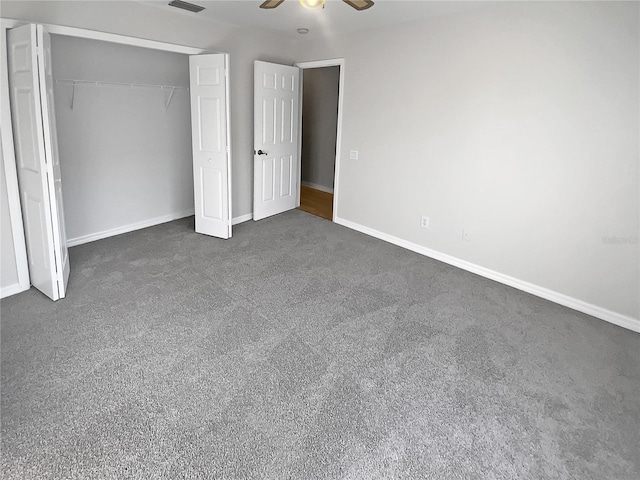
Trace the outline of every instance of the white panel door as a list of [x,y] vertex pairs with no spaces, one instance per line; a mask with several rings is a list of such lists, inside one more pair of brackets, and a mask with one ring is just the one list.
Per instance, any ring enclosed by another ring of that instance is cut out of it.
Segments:
[[37,25],[37,31],[38,45],[41,53],[38,57],[40,77],[40,93],[41,97],[46,157],[52,169],[53,181],[49,189],[50,203],[54,226],[53,233],[56,250],[56,258],[60,258],[60,298],[65,296],[70,270],[70,266],[66,236],[63,201],[61,174],[58,148],[53,86],[54,85],[51,56],[51,42],[50,35],[44,29],[43,25]]
[[11,108],[18,177],[31,281],[35,287],[54,300],[64,298],[69,271],[69,265],[64,226],[61,198],[60,172],[57,151],[53,99],[51,92],[50,60],[45,57],[44,44],[47,40],[41,28],[34,25],[26,25],[12,29],[8,33],[8,64]]
[[195,232],[226,239],[231,237],[231,176],[230,159],[227,136],[226,74],[225,70],[226,54],[190,55],[190,84],[193,160],[195,213]]
[[254,64],[254,204],[253,219],[257,220],[295,208],[297,200],[298,138],[299,80],[299,68],[257,61]]

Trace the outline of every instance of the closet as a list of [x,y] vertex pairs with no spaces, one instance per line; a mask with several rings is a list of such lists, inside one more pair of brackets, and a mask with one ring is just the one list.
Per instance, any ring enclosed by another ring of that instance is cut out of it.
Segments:
[[65,217],[68,245],[72,246],[144,226],[194,214],[189,93],[189,57],[181,54],[141,48],[88,39],[51,35],[58,146],[61,166]]
[[[3,20],[3,34],[8,28],[7,57],[3,56],[3,74],[9,81],[9,88],[2,91],[3,101],[11,99],[11,136],[2,128],[2,141],[16,146],[14,159],[12,149],[3,149],[4,161],[16,161],[19,184],[19,206],[23,220],[31,283],[54,300],[65,296],[68,267],[66,247],[83,243],[195,214],[197,232],[224,238],[231,236],[230,143],[229,135],[227,54],[204,54],[198,49],[56,26],[9,25]],[[35,281],[44,271],[54,276],[48,279]],[[37,204],[28,199],[39,197]]]

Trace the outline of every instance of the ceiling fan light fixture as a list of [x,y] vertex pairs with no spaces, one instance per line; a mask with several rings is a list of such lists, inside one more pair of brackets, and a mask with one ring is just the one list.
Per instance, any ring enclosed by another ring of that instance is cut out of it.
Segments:
[[[341,0],[346,4],[358,11],[366,10],[375,4],[373,0]],[[299,2],[304,8],[311,9],[323,9],[326,0],[299,0]],[[273,9],[279,6],[285,0],[265,0],[259,7],[263,9]]]
[[325,1],[326,0],[299,0],[300,4],[304,7],[308,9],[319,9],[324,7]]

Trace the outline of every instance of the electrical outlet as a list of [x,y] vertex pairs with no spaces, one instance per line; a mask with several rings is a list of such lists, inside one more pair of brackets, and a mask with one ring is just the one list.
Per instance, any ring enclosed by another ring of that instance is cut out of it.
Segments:
[[349,155],[350,160],[358,160],[359,156],[359,152],[356,150],[351,150],[350,153],[350,157]]
[[422,216],[421,218],[421,222],[420,224],[422,228],[429,228],[429,222],[430,220],[428,216]]
[[462,234],[462,240],[464,241],[471,242],[471,235],[468,229],[463,229]]

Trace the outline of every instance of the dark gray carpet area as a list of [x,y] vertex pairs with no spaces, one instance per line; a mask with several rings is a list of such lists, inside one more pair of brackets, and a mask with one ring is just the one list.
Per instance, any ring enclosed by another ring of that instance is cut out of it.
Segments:
[[264,220],[235,226],[233,239],[225,241],[194,234],[192,217],[70,249],[72,270],[67,298],[54,303],[33,289],[1,301],[1,349],[2,479],[99,479],[122,478],[149,479],[640,479],[640,335],[369,237],[296,210]]

